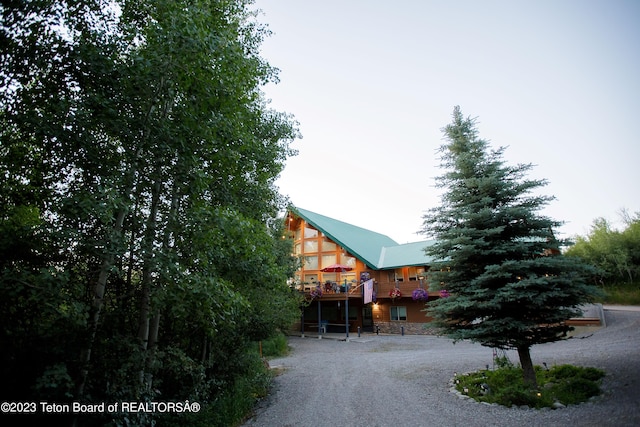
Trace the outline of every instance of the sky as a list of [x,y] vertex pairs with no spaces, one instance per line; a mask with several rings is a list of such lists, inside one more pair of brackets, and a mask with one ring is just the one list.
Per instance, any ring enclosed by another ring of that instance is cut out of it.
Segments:
[[443,173],[437,149],[444,143],[442,128],[451,122],[453,109],[458,104],[465,116],[476,118],[480,137],[490,142],[492,148],[507,147],[503,158],[508,165],[534,164],[526,178],[549,181],[538,193],[556,197],[540,213],[565,224],[555,231],[563,238],[588,234],[594,219],[604,217],[620,228],[620,209],[640,213],[640,1],[604,0],[503,0],[316,0],[256,0],[254,7],[262,10],[257,20],[268,25],[272,34],[263,41],[261,56],[279,70],[279,83],[263,87],[270,108],[294,115],[302,137],[290,145],[299,152],[288,160],[276,184],[293,205],[384,234],[402,244],[430,238],[419,233],[425,212],[440,204],[440,190],[435,188],[435,178]]

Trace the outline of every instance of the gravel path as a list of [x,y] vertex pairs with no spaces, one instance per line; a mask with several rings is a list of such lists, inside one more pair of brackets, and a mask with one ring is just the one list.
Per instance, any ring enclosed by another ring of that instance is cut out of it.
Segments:
[[[455,371],[460,373],[478,370],[492,364],[492,349],[467,342],[460,342],[454,345],[451,340],[430,336],[387,336],[365,335],[358,339],[354,333],[349,342],[327,339],[291,337],[289,341],[293,350],[289,356],[270,361],[272,367],[282,367],[285,371],[275,379],[271,394],[258,406],[255,416],[246,422],[245,426],[405,426],[610,426],[640,426],[640,311],[606,309],[605,314],[607,327],[560,342],[534,346],[531,351],[534,364],[540,365],[545,361],[549,366],[567,363],[604,369],[607,373],[602,386],[604,393],[593,401],[556,410],[523,409],[481,404],[468,399],[462,399],[450,391],[449,383]],[[517,363],[516,352],[508,352],[508,358]]]

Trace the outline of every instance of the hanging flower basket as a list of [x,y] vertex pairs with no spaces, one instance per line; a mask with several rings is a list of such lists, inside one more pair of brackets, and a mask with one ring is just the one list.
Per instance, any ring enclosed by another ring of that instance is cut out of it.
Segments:
[[322,297],[322,290],[320,286],[317,286],[315,289],[311,290],[310,295],[312,299],[318,298]]
[[422,288],[418,288],[412,291],[412,299],[415,301],[427,301],[428,299],[428,292],[424,289]]
[[450,293],[446,290],[441,290],[440,289],[439,294],[441,298],[446,298],[450,296]]
[[392,300],[394,300],[403,296],[398,288],[394,288],[390,290],[389,295],[390,296]]

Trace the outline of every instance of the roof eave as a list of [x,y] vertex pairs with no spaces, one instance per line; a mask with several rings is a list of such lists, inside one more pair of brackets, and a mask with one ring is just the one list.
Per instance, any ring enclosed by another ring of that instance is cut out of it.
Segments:
[[366,266],[373,270],[377,270],[377,263],[372,262],[362,255],[355,251],[334,235],[312,220],[300,212],[294,207],[290,207],[290,210],[293,211],[300,217],[320,231],[326,236],[346,250],[351,254],[362,261]]

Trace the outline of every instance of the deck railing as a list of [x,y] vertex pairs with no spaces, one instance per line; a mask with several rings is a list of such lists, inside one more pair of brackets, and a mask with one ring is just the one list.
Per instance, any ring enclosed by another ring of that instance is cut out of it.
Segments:
[[[389,293],[392,289],[397,287],[400,290],[402,297],[411,297],[413,291],[421,286],[419,281],[415,280],[409,280],[411,281],[391,282],[377,282],[377,290],[375,287],[377,294],[377,298],[389,298]],[[428,285],[423,282],[421,287],[429,292]]]
[[[389,298],[389,293],[392,289],[397,287],[400,291],[403,297],[411,297],[414,290],[421,287],[431,293],[427,285],[423,280],[422,284],[416,280],[409,280],[411,281],[387,282],[377,282],[374,287],[377,298]],[[320,284],[324,296],[336,296],[340,295],[344,296],[344,288],[338,284],[338,286],[326,287],[325,284]],[[363,296],[363,287],[352,283],[349,289],[349,293],[350,297],[358,296]],[[310,294],[317,286],[317,284],[304,284],[301,287],[305,294]]]

